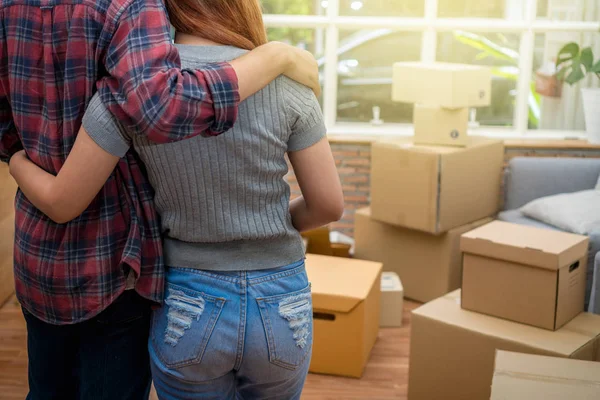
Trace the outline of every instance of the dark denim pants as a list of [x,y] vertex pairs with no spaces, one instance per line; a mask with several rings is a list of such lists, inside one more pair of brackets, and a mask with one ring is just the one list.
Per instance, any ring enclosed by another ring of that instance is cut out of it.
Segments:
[[28,334],[29,378],[29,389],[28,400],[140,400],[149,398],[151,378],[147,346],[150,320],[151,304],[132,290],[128,290],[110,306],[95,318],[78,324],[58,326],[45,323],[24,310]]

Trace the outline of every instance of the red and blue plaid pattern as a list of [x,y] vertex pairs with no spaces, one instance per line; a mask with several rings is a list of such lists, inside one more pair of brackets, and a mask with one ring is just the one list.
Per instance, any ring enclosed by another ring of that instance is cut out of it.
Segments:
[[[213,135],[226,131],[235,123],[239,98],[235,73],[228,64],[207,65],[205,72],[178,71],[179,57],[170,40],[168,20],[162,0],[0,0],[0,160],[5,161],[23,147],[32,161],[53,174],[59,171],[72,147],[88,102],[96,90],[100,91],[102,99],[124,125],[158,143],[180,140],[202,133]],[[136,290],[144,297],[157,302],[163,301],[163,263],[159,221],[153,205],[153,193],[137,155],[131,150],[121,161],[97,197],[82,215],[68,224],[56,224],[34,207],[20,191],[16,198],[15,275],[17,295],[23,306],[41,320],[54,324],[73,324],[90,318],[106,308],[126,287],[125,271],[130,267],[137,275]]]

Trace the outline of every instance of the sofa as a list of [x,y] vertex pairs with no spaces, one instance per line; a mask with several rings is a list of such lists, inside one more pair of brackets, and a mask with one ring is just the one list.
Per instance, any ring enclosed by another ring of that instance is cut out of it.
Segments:
[[[594,189],[600,175],[600,159],[552,158],[519,157],[511,160],[505,172],[504,183],[504,211],[500,212],[498,219],[503,221],[549,229],[559,229],[524,216],[519,210],[524,205],[538,198],[564,193],[569,193]],[[586,298],[586,310],[596,314],[600,314],[600,230],[590,235],[590,242],[588,262]]]

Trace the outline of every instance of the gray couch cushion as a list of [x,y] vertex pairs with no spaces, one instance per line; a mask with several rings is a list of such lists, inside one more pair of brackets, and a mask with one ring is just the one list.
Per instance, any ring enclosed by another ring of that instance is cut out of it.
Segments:
[[600,190],[600,177],[599,175],[598,181],[596,186],[596,190]]
[[553,226],[555,226],[565,231],[583,235],[588,235],[596,231],[600,232],[600,190],[592,189],[573,193],[566,193],[539,198],[529,203],[521,208],[522,213],[526,216]]
[[[597,254],[600,257],[600,232],[594,232],[589,235],[590,243],[588,253],[587,278],[586,303],[587,308],[589,303],[589,311],[591,312],[600,313],[600,276],[594,274]],[[557,228],[527,217],[522,214],[520,210],[511,210],[501,212],[498,216],[499,220],[513,223],[548,229],[561,230]],[[596,304],[590,303],[590,298],[592,294],[592,286],[598,293],[594,299]],[[600,263],[600,258],[598,262]]]
[[500,212],[497,218],[502,221],[507,222],[524,225],[548,229],[561,230],[557,228],[536,220],[527,217],[518,209],[516,210],[512,210]]
[[569,193],[593,189],[596,185],[600,171],[600,159],[554,158],[540,158],[528,157],[522,158],[518,157],[511,160],[507,169],[505,179],[505,209],[509,210],[519,208],[533,200],[543,197],[563,193]]

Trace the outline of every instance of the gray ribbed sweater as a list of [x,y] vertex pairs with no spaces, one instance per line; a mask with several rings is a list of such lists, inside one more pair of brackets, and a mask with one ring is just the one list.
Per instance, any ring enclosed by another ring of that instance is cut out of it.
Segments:
[[[209,138],[200,136],[170,144],[155,145],[142,136],[128,137],[97,96],[93,98],[84,117],[83,124],[88,133],[100,146],[113,155],[123,156],[132,144],[147,168],[149,179],[156,192],[155,203],[161,218],[165,240],[164,247],[167,266],[214,270],[252,270],[274,268],[292,263],[304,257],[303,245],[299,234],[292,225],[289,210],[290,189],[284,178],[288,171],[285,155],[286,151],[298,151],[313,145],[323,138],[326,132],[318,101],[309,89],[285,77],[280,77],[264,89],[240,104],[238,120],[230,131],[218,137]],[[244,54],[244,50],[227,46],[198,46],[178,45],[183,68],[199,69],[206,63],[232,60]]]

